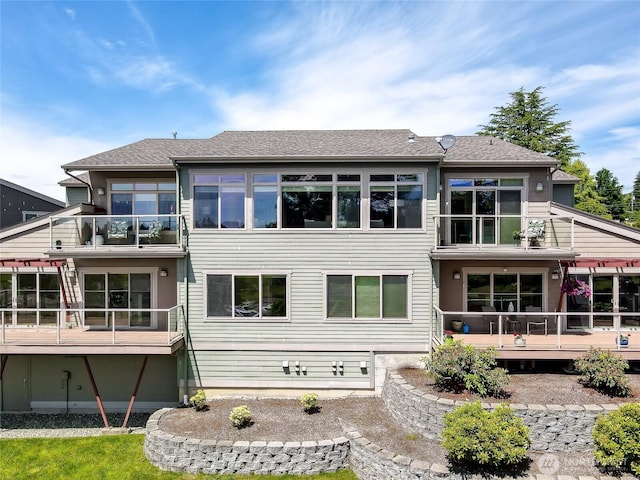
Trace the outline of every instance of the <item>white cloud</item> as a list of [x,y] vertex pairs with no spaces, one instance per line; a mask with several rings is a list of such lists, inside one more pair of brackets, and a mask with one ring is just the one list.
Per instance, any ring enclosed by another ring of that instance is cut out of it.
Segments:
[[71,20],[75,20],[76,18],[76,11],[70,8],[66,8],[64,11]]
[[60,200],[64,200],[64,189],[58,185],[58,181],[68,178],[61,169],[61,165],[105,150],[112,147],[103,142],[71,134],[62,134],[52,131],[47,127],[16,118],[8,119],[4,115],[2,125],[2,137],[0,141],[0,148],[3,165],[14,165],[14,167],[3,169],[3,178],[17,184]]

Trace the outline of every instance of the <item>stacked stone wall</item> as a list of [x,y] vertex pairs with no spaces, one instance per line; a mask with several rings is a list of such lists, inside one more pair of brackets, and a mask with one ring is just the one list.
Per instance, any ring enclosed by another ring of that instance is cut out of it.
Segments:
[[158,425],[160,418],[171,409],[163,409],[154,413],[147,422],[144,446],[144,453],[152,464],[163,470],[178,472],[216,474],[309,474],[332,472],[348,467],[349,441],[345,436],[329,440],[297,442],[232,441],[220,441],[205,439],[196,439],[173,435],[161,430]]
[[[593,449],[593,438],[591,433],[598,415],[618,409],[620,404],[584,405],[568,405],[510,404],[515,412],[529,428],[532,445],[532,450],[553,452],[558,451],[580,452]],[[466,402],[442,398],[425,392],[407,383],[400,374],[389,372],[382,390],[382,399],[395,420],[406,428],[427,438],[439,438],[444,426],[444,415]],[[494,409],[499,403],[482,403],[485,409]]]

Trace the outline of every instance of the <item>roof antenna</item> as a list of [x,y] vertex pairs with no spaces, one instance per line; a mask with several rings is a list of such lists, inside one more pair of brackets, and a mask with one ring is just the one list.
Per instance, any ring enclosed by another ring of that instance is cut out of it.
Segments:
[[172,134],[174,139],[178,138],[177,137],[177,133],[178,133],[177,131],[173,131]]

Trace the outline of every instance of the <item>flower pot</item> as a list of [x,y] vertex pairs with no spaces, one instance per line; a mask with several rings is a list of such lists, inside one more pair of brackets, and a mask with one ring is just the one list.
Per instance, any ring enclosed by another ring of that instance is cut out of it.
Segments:
[[517,347],[525,347],[526,345],[526,339],[524,338],[514,338],[514,345]]
[[621,348],[627,348],[629,343],[629,338],[627,337],[621,337],[617,339],[617,342]]
[[458,333],[462,332],[463,324],[463,322],[459,320],[452,320],[451,323],[453,331]]

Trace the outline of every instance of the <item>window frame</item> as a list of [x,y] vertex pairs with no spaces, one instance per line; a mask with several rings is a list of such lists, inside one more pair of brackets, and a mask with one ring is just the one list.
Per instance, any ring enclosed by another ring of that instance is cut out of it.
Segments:
[[[206,270],[202,272],[203,284],[203,321],[206,323],[231,323],[240,322],[245,323],[249,322],[270,323],[287,323],[291,321],[291,271],[287,270],[266,270],[262,271],[252,270]],[[257,276],[259,288],[259,303],[260,301],[259,316],[254,317],[234,316],[233,307],[231,316],[209,316],[208,311],[208,275],[231,276],[231,299],[233,304],[235,301],[235,277]],[[286,299],[285,303],[286,309],[286,316],[266,316],[262,315],[263,295],[262,291],[263,285],[262,277],[269,276],[283,276],[286,282],[285,291]]]
[[[412,311],[413,271],[406,270],[398,271],[331,271],[323,272],[323,320],[328,323],[363,323],[386,324],[403,324],[412,323]],[[380,315],[377,317],[355,317],[356,301],[356,284],[355,279],[358,277],[378,277],[380,280],[379,284],[380,300]],[[329,289],[329,276],[351,276],[351,318],[347,317],[328,317]],[[389,318],[384,317],[384,283],[383,279],[386,275],[388,277],[401,276],[406,277],[406,317],[400,318],[389,317]]]
[[464,312],[480,312],[475,310],[469,310],[469,275],[490,275],[490,287],[489,296],[490,305],[494,305],[496,296],[494,275],[517,275],[517,292],[513,295],[517,295],[517,303],[514,307],[516,312],[524,312],[521,306],[522,300],[521,279],[521,275],[540,275],[541,279],[541,308],[544,311],[548,304],[548,282],[549,268],[521,268],[511,267],[506,273],[502,268],[498,269],[494,268],[475,268],[463,269],[463,278],[462,299]]
[[[174,215],[177,211],[177,207],[179,195],[175,178],[155,178],[142,180],[135,178],[107,178],[107,207],[109,215],[122,216],[141,216],[145,218],[153,216]],[[130,214],[113,214],[112,193],[126,193],[131,194],[132,206]],[[156,213],[147,214],[143,213],[136,213],[135,208],[136,203],[135,196],[136,193],[155,194],[155,209]],[[173,207],[173,211],[165,212],[160,213],[160,193],[172,193],[174,196]],[[132,189],[114,189],[113,186],[119,184],[132,184]],[[146,185],[150,185],[155,184],[156,189],[135,189],[136,185]],[[169,184],[173,185],[173,189],[163,189],[159,188],[159,184]]]
[[[249,192],[252,191],[250,179],[251,173],[241,170],[226,171],[212,170],[197,170],[190,173],[190,195],[191,227],[192,231],[240,231],[249,229],[249,222],[253,223],[252,214],[252,209],[248,209],[249,199]],[[196,187],[217,187],[216,211],[217,225],[202,227],[196,225],[196,200],[195,195]],[[238,187],[242,186],[243,191],[242,212],[244,217],[242,226],[234,227],[224,226],[223,221],[223,201],[222,190],[223,186],[230,187]],[[221,179],[225,176],[229,177],[240,176],[244,177],[242,182],[232,182],[226,183]],[[217,181],[204,181],[196,182],[196,176],[203,176],[219,177]]]

